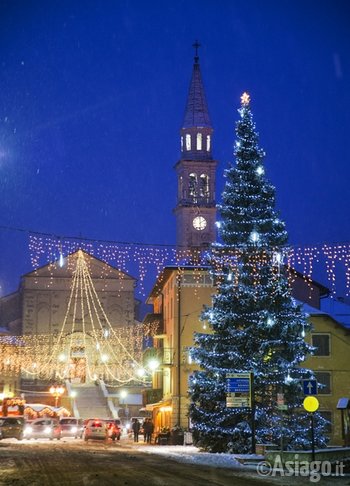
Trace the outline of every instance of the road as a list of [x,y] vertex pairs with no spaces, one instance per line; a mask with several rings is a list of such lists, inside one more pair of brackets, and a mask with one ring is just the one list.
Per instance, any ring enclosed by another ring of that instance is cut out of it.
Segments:
[[27,486],[74,486],[102,486],[106,485],[125,486],[234,486],[264,485],[269,483],[250,477],[251,475],[228,469],[221,469],[189,464],[181,464],[158,455],[148,454],[129,446],[125,442],[107,443],[92,441],[87,444],[80,440],[66,439],[59,441],[35,440],[18,442],[14,440],[5,440],[0,442],[0,485]]

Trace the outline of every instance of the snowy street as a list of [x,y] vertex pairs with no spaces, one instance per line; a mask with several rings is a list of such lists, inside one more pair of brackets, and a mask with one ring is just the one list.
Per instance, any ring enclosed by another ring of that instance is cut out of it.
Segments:
[[[260,478],[253,466],[242,466],[230,454],[213,454],[203,453],[193,446],[168,446],[146,445],[142,442],[136,444],[125,438],[118,442],[105,442],[92,441],[86,444],[81,440],[67,439],[59,441],[36,440],[18,442],[14,439],[0,441],[0,485],[35,486],[71,485],[94,486],[113,485],[176,486],[183,485],[206,486],[210,485],[225,486],[237,486],[273,484],[289,485],[296,484],[295,478]],[[337,485],[345,485],[350,483],[349,477],[335,480]],[[323,479],[320,484],[327,485],[335,484],[331,479]],[[298,484],[313,484],[307,479],[298,478]]]

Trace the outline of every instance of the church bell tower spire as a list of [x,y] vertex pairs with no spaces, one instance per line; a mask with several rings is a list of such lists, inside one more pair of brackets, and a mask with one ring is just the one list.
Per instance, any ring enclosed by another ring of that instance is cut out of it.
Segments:
[[183,123],[180,130],[181,156],[175,167],[177,173],[178,187],[177,204],[174,210],[177,222],[177,246],[191,249],[205,248],[215,241],[216,235],[215,223],[216,215],[215,190],[215,181],[217,161],[213,160],[212,153],[212,139],[213,129],[211,123],[201,75],[198,52],[200,45],[197,40],[193,45],[195,52],[192,74]]

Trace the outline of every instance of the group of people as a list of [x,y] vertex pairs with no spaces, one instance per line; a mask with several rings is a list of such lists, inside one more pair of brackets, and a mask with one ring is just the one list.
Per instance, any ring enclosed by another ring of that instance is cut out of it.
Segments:
[[139,440],[139,436],[141,428],[142,427],[143,431],[144,438],[144,442],[151,443],[153,431],[154,431],[154,426],[152,420],[149,418],[145,418],[143,423],[141,427],[141,425],[138,419],[134,418],[132,424],[132,428],[134,436],[134,442],[138,442]]

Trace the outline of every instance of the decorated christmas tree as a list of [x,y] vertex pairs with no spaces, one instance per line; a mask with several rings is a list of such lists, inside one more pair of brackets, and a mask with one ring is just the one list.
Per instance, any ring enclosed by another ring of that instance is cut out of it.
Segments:
[[[258,144],[258,137],[251,112],[249,95],[245,92],[241,98],[240,118],[236,125],[235,167],[230,167],[225,174],[227,180],[219,208],[221,216],[220,229],[222,244],[215,244],[212,249],[210,260],[211,271],[217,290],[212,303],[203,313],[201,319],[208,322],[213,333],[196,333],[192,356],[201,368],[191,377],[190,390],[190,416],[197,445],[211,452],[250,452],[252,448],[252,428],[254,425],[256,441],[262,443],[273,443],[280,446],[282,437],[285,449],[308,449],[311,441],[309,416],[302,410],[302,380],[312,378],[312,372],[301,367],[303,362],[312,349],[303,339],[310,327],[302,308],[292,297],[284,258],[286,253],[287,235],[284,224],[275,210],[275,189],[266,178],[263,163],[264,153]],[[255,412],[248,404],[244,406],[227,406],[227,376],[234,373],[253,373]],[[315,421],[315,437],[317,447],[326,446],[326,441],[322,431],[324,420],[319,415]],[[287,410],[281,411],[277,406],[277,397],[287,405]]]

